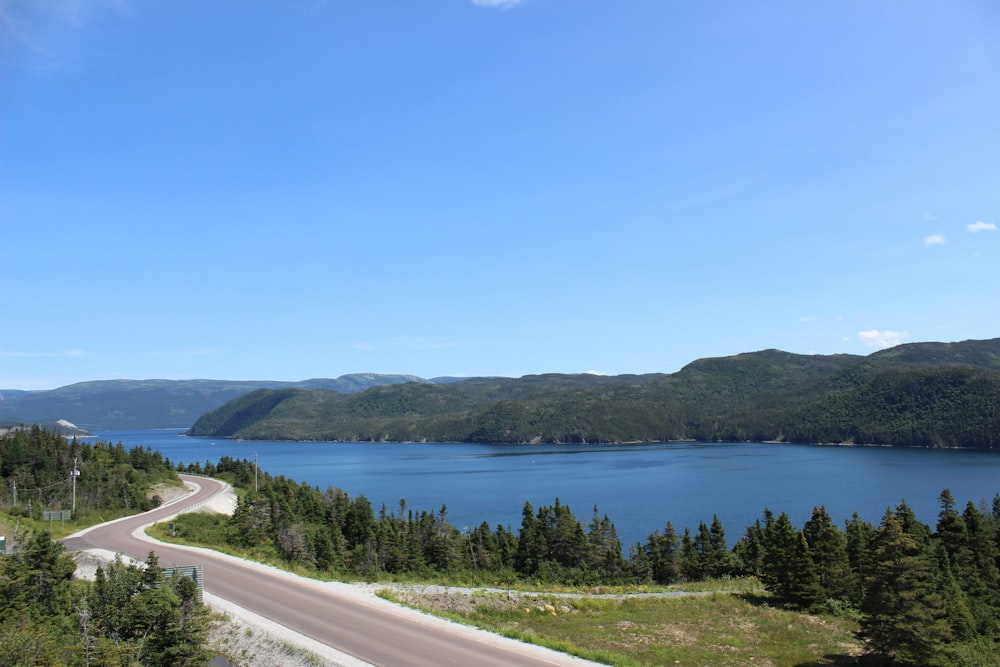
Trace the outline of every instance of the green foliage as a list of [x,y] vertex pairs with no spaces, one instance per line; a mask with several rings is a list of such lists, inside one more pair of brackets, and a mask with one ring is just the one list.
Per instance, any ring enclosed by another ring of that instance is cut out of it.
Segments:
[[946,664],[943,647],[952,639],[951,629],[947,622],[947,610],[945,601],[934,589],[932,576],[934,563],[922,547],[919,536],[907,531],[902,520],[888,511],[874,539],[873,569],[868,578],[869,590],[863,608],[868,615],[862,622],[861,634],[876,653],[893,657],[898,662],[910,665]]
[[204,415],[189,432],[193,435],[302,440],[377,441],[556,442],[621,442],[687,439],[706,441],[759,441],[876,443],[909,446],[1000,449],[1000,339],[949,344],[912,344],[866,357],[843,355],[798,355],[772,350],[693,362],[677,373],[636,376],[541,375],[518,378],[478,378],[441,385],[413,383],[378,386],[356,394],[314,390],[261,390]]
[[14,547],[14,553],[0,560],[0,660],[4,665],[86,665],[90,667],[139,664],[154,667],[207,665],[212,657],[206,648],[208,613],[198,600],[196,584],[188,577],[165,579],[154,554],[150,554],[145,566],[125,565],[118,559],[106,568],[98,568],[94,585],[71,581],[76,566],[60,544],[52,540],[48,533],[39,531]]
[[69,473],[76,467],[75,499],[77,511],[110,510],[126,513],[153,509],[160,501],[149,493],[156,483],[177,481],[176,473],[159,452],[139,447],[127,450],[120,444],[114,445],[102,441],[88,442],[66,439],[55,432],[35,426],[27,429],[17,429],[0,436],[0,507],[15,514],[40,519],[44,510],[71,510],[74,500],[74,486]]
[[[364,496],[353,498],[341,489],[321,490],[260,472],[258,491],[243,494],[234,515],[222,526],[213,522],[201,532],[208,540],[223,534],[228,544],[249,554],[277,558],[295,567],[351,577],[408,577],[485,582],[500,588],[518,582],[575,586],[646,585],[756,575],[769,593],[768,602],[789,609],[828,613],[860,623],[868,649],[874,654],[906,664],[948,664],[948,658],[970,660],[1000,638],[1000,602],[997,591],[1000,532],[1000,493],[988,511],[970,504],[959,515],[949,492],[942,492],[942,512],[937,531],[920,522],[904,502],[892,510],[877,529],[856,515],[840,530],[823,507],[817,507],[800,530],[784,512],[776,516],[767,509],[730,550],[721,521],[701,522],[694,533],[685,527],[681,538],[671,522],[630,548],[626,559],[611,520],[595,508],[587,526],[561,500],[536,508],[525,502],[519,531],[484,524],[462,533],[449,524],[446,506],[436,511],[414,510],[401,499],[398,509],[374,509]],[[253,462],[222,459],[215,470],[231,478],[253,482]],[[190,535],[195,535],[204,521],[191,521]],[[177,529],[188,534],[188,520],[180,518]]]

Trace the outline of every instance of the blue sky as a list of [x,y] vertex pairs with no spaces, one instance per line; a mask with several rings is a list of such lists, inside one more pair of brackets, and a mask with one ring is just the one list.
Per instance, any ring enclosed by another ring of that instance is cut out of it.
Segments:
[[993,2],[727,2],[543,0],[316,1],[0,0],[0,388],[45,389],[85,380],[119,378],[307,379],[356,372],[516,376],[540,372],[669,373],[698,358],[773,348],[799,353],[866,353],[900,342],[1000,337],[1000,4]]

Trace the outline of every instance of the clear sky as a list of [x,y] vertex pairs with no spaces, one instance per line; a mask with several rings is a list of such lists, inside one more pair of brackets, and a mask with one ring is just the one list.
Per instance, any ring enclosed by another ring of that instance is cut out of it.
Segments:
[[793,353],[866,353],[897,343],[1000,337],[1000,2],[829,1],[323,0],[0,0],[0,389],[45,389],[85,380],[120,378],[307,379],[356,372],[516,376],[541,372],[670,373],[696,359],[776,347]]

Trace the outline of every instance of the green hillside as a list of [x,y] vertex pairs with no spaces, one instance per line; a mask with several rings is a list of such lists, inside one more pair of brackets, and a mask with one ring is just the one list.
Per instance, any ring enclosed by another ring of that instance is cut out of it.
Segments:
[[82,382],[52,390],[40,391],[0,390],[0,425],[47,424],[63,419],[90,430],[165,428],[188,428],[203,414],[257,389],[278,389],[297,387],[345,392],[357,392],[377,385],[422,381],[414,376],[402,375],[352,374],[333,379],[312,379],[301,382],[192,380],[117,380]]
[[848,355],[799,355],[772,350],[695,361],[676,373],[635,376],[537,375],[520,378],[476,378],[442,385],[410,383],[377,387],[355,394],[300,390],[258,391],[201,417],[190,431],[192,435],[300,440],[387,441],[551,442],[625,442],[687,439],[710,441],[766,440],[1000,449],[1000,339],[955,343],[922,343],[905,345],[864,357]]

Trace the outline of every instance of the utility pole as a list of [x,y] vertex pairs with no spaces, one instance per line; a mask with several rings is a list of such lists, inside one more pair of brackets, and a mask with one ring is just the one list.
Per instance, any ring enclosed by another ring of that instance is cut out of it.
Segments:
[[11,480],[13,499],[13,506],[16,507],[17,501],[17,492],[16,481],[12,476]]
[[78,475],[79,477],[80,472],[77,468],[77,458],[74,458],[73,465],[73,470],[71,474],[72,478],[72,512],[75,517],[76,501],[76,482]]
[[255,459],[255,494],[258,490],[258,456],[259,456],[257,452],[254,453]]

